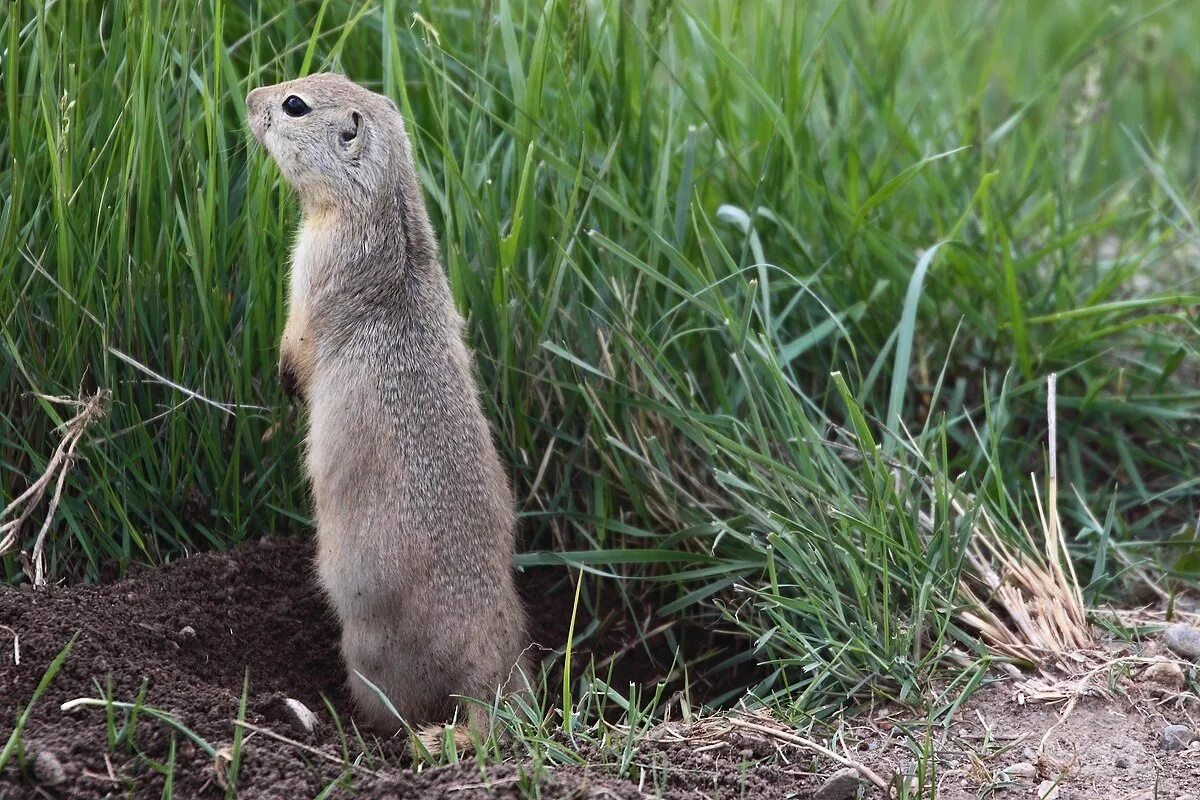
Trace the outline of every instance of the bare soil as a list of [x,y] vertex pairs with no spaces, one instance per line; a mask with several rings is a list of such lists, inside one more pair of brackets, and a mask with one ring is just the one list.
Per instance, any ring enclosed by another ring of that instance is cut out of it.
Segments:
[[[245,680],[247,723],[296,740],[290,743],[260,732],[245,740],[235,796],[243,798],[347,797],[372,798],[519,798],[532,785],[546,798],[810,798],[839,765],[788,742],[789,727],[763,719],[769,734],[734,728],[723,718],[663,725],[638,740],[623,769],[596,763],[540,769],[515,757],[485,768],[474,760],[413,772],[402,742],[370,740],[369,754],[354,771],[344,767],[343,740],[329,707],[346,726],[352,718],[337,650],[337,627],[310,576],[311,543],[293,539],[260,541],[226,553],[202,554],[100,586],[0,589],[0,623],[18,636],[20,659],[15,663],[10,633],[0,627],[0,747],[53,659],[75,637],[70,655],[31,714],[24,735],[24,758],[13,758],[0,777],[0,798],[56,798],[161,797],[165,782],[154,762],[165,763],[175,738],[174,797],[225,797],[214,758],[166,725],[142,715],[132,741],[110,745],[103,708],[60,709],[63,703],[83,696],[132,702],[145,686],[145,705],[163,710],[218,749],[231,747]],[[905,709],[877,709],[841,723],[833,748],[867,764],[886,780],[915,770],[925,776],[917,796],[945,798],[1035,798],[1043,781],[1059,782],[1057,800],[1176,797],[1200,793],[1200,748],[1168,753],[1159,742],[1167,723],[1194,725],[1195,694],[1164,689],[1141,678],[1144,662],[1115,660],[1112,667],[1085,680],[1005,680],[973,694],[948,723],[929,724]],[[664,677],[674,654],[663,636],[660,648],[645,649],[621,618],[629,615],[611,592],[611,608],[592,607],[577,623],[577,632],[596,620],[601,631],[578,658],[612,659],[613,685],[652,684]],[[521,576],[535,640],[550,651],[562,647],[569,625],[575,587],[565,570],[541,569]],[[283,698],[298,698],[320,721],[311,735],[295,730],[280,711]],[[60,782],[46,783],[51,767],[33,763],[40,752],[61,766]],[[1009,776],[1003,771],[1019,761],[1031,764],[1036,774]],[[720,642],[700,640],[695,653],[719,650]],[[700,687],[693,691],[718,693],[728,686]],[[350,732],[351,759],[361,750]],[[864,796],[883,796],[863,783]]]
[[[1092,682],[1068,712],[1069,698],[1048,702],[1036,701],[1022,690],[1028,682],[1005,680],[976,692],[958,709],[948,725],[928,726],[924,721],[914,723],[901,708],[885,715],[854,721],[856,757],[884,771],[908,772],[915,761],[915,752],[927,747],[931,753],[921,796],[950,800],[1025,798],[1071,800],[1200,800],[1200,748],[1167,752],[1160,743],[1165,725],[1181,723],[1195,730],[1194,715],[1200,708],[1193,693],[1163,692],[1139,679],[1140,669],[1128,677],[1115,677],[1111,691],[1106,685],[1107,674]],[[1077,681],[1053,681],[1071,692],[1080,687]],[[1033,767],[1032,776],[1018,771],[1024,766]]]

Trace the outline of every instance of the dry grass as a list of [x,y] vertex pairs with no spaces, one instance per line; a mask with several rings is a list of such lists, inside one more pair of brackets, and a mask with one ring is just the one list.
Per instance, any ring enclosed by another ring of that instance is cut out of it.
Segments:
[[[980,510],[976,530],[967,547],[961,594],[971,607],[958,613],[963,623],[977,632],[994,655],[1033,666],[1059,660],[1062,655],[1095,649],[1095,642],[1076,575],[1062,535],[1058,505],[1057,464],[1056,375],[1048,379],[1048,490],[1046,507],[1043,511],[1035,477],[1032,490],[1038,498],[1040,541],[1022,524],[1029,548],[1019,548],[1006,541],[985,508]],[[964,513],[963,505],[957,504],[956,511]]]
[[46,539],[61,501],[64,484],[76,457],[76,451],[89,427],[105,415],[110,393],[102,388],[86,399],[76,399],[61,396],[35,395],[43,401],[76,409],[75,415],[59,426],[62,437],[40,477],[0,512],[0,519],[14,517],[0,526],[0,557],[8,552],[18,540],[22,526],[42,502],[53,481],[54,487],[42,524],[34,541],[31,556],[22,553],[26,571],[38,586],[46,584],[45,555]]

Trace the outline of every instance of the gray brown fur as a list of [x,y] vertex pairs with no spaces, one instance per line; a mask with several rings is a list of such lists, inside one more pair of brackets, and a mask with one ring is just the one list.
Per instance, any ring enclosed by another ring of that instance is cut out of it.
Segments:
[[[305,215],[293,254],[289,313],[281,348],[280,377],[303,397],[308,412],[307,465],[315,502],[319,578],[343,626],[342,649],[359,718],[376,728],[396,730],[397,721],[355,671],[381,688],[410,726],[445,720],[455,712],[454,693],[487,700],[520,684],[526,624],[512,574],[515,520],[510,489],[482,409],[463,332],[464,322],[453,304],[420,188],[403,119],[393,102],[338,75],[324,74],[257,89],[246,98],[251,128],[298,194]],[[288,95],[298,95],[313,111],[295,119],[281,110]]]

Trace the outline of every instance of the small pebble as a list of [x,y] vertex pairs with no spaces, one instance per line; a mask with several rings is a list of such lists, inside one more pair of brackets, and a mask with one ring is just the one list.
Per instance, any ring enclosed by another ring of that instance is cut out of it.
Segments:
[[1164,639],[1167,647],[1180,656],[1193,661],[1200,660],[1200,630],[1182,623],[1174,623],[1167,628]]
[[850,800],[856,796],[860,785],[860,779],[857,770],[852,768],[844,768],[834,773],[812,796],[813,800]]
[[1054,780],[1044,780],[1038,788],[1036,797],[1040,800],[1057,800],[1059,793],[1058,781]]
[[1152,664],[1143,672],[1141,678],[1144,682],[1156,684],[1176,693],[1181,692],[1185,684],[1185,678],[1182,670],[1177,663],[1169,660]]
[[66,775],[64,767],[56,756],[48,750],[41,750],[35,755],[32,766],[32,773],[35,780],[40,786],[56,786],[66,781]]
[[315,728],[318,721],[316,715],[300,701],[292,698],[288,698],[283,701],[282,707],[284,720],[294,728],[298,733],[311,734]]
[[1013,664],[1006,662],[1000,662],[999,667],[1013,679],[1018,680],[1022,678],[1023,676],[1020,670]]
[[1186,750],[1191,743],[1197,738],[1197,734],[1189,727],[1181,725],[1169,725],[1164,728],[1161,739],[1161,745],[1164,750],[1171,751],[1179,751]]
[[1010,778],[1033,779],[1036,775],[1036,769],[1033,764],[1026,762],[1017,762],[1004,769],[1004,771]]
[[180,629],[178,635],[180,639],[193,639],[197,636],[196,631],[191,625],[187,625]]

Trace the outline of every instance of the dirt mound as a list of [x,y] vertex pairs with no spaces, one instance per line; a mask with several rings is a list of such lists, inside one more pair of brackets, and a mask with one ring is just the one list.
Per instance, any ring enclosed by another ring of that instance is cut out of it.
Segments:
[[[232,743],[245,680],[246,722],[300,740],[300,747],[259,733],[247,736],[237,777],[238,797],[309,798],[334,785],[329,796],[388,797],[523,797],[523,788],[537,784],[545,797],[561,796],[591,786],[618,797],[643,797],[636,784],[581,765],[551,770],[517,763],[484,769],[472,762],[414,773],[404,768],[400,744],[370,740],[367,749],[377,758],[350,769],[343,762],[347,747],[351,761],[364,748],[354,735],[337,648],[337,628],[310,575],[311,544],[303,540],[264,540],[227,553],[202,554],[107,585],[0,590],[0,622],[19,636],[20,664],[7,651],[9,633],[0,629],[4,653],[0,668],[0,720],[17,720],[55,656],[75,637],[70,654],[33,711],[24,732],[25,770],[13,758],[0,778],[0,797],[46,796],[82,798],[162,796],[163,779],[151,761],[168,761],[173,729],[143,713],[132,737],[123,738],[124,716],[119,712],[110,728],[104,708],[86,707],[63,713],[59,706],[75,698],[107,698],[132,703],[145,685],[145,705],[168,713],[219,753],[217,758],[183,733],[175,732],[175,797],[223,796],[217,760]],[[574,588],[565,570],[542,569],[522,575],[522,589],[531,612],[534,640],[549,648],[562,646],[569,626]],[[621,653],[613,683],[654,680],[664,674],[656,654],[628,644],[629,632],[614,623],[593,648],[598,661],[609,651]],[[284,698],[299,699],[321,720],[312,735],[290,729],[282,712]],[[668,796],[695,797],[694,786],[719,784],[725,771],[708,761],[709,770],[672,781]],[[666,746],[646,758],[685,762],[689,753]],[[30,776],[56,773],[61,780],[52,788],[35,789]],[[577,631],[587,628],[591,616],[577,621]],[[329,705],[345,729],[340,734]]]

